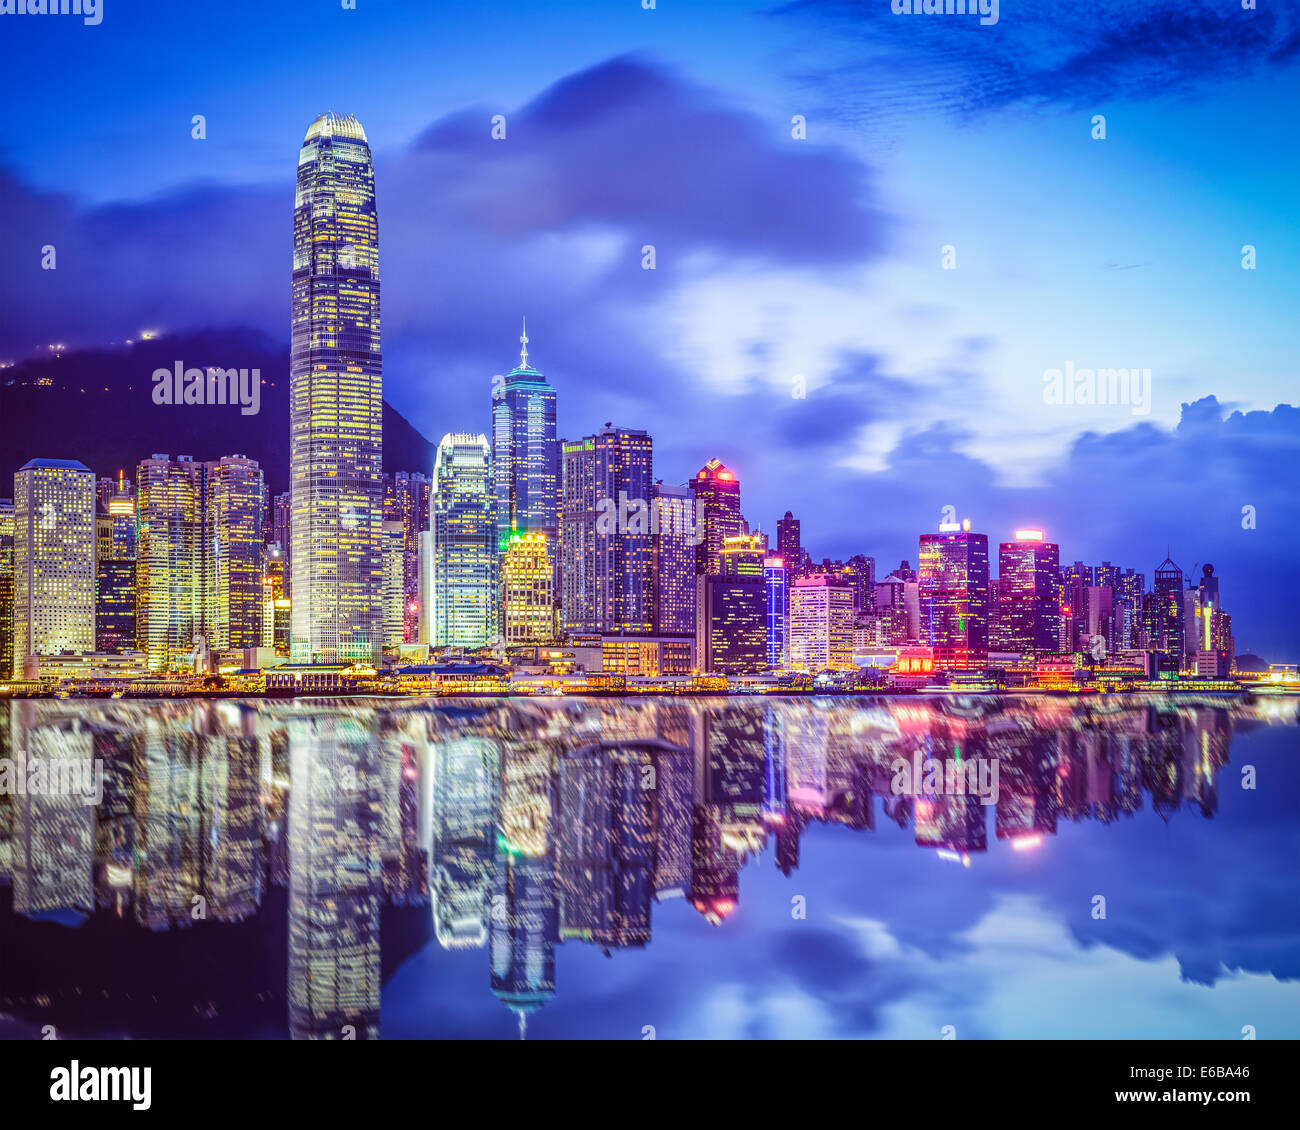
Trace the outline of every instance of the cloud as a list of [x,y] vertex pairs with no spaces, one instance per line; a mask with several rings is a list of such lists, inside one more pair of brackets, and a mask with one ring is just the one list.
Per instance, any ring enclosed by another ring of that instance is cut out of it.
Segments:
[[1133,0],[1102,6],[1061,0],[1001,4],[997,25],[981,27],[978,16],[895,14],[887,2],[866,4],[847,0],[803,0],[777,8],[773,17],[840,34],[842,51],[831,64],[803,65],[801,77],[830,98],[848,116],[914,113],[918,103],[959,116],[1021,104],[1057,104],[1078,109],[1124,99],[1141,100],[1189,94],[1207,85],[1292,65],[1300,50],[1289,16],[1271,9],[1243,10],[1236,4]]

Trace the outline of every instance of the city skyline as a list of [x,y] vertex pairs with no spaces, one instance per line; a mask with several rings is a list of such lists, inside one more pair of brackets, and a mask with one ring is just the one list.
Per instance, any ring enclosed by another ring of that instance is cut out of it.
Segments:
[[[1074,557],[1098,561],[1126,545],[1147,570],[1172,544],[1185,569],[1213,560],[1223,575],[1252,577],[1236,606],[1239,636],[1260,654],[1295,655],[1300,617],[1272,613],[1300,562],[1283,469],[1300,454],[1300,415],[1292,408],[1296,240],[1286,205],[1294,175],[1292,117],[1239,109],[1286,105],[1296,86],[1282,21],[1267,10],[1237,17],[1201,3],[1143,24],[1139,6],[1115,4],[1106,34],[1131,46],[1146,84],[1100,53],[1082,71],[1036,13],[1005,13],[997,28],[952,33],[993,52],[950,55],[929,98],[880,97],[862,86],[877,69],[916,90],[915,44],[936,51],[942,31],[932,23],[814,4],[764,17],[742,2],[626,20],[510,4],[507,39],[551,44],[486,77],[471,61],[500,51],[499,34],[453,22],[461,55],[444,68],[419,67],[399,43],[438,17],[397,3],[390,13],[350,13],[292,28],[296,49],[270,72],[259,53],[230,52],[238,20],[213,12],[208,51],[247,85],[194,91],[207,137],[138,99],[116,104],[131,136],[123,157],[93,160],[61,111],[101,73],[92,49],[138,31],[152,8],[147,2],[66,44],[87,66],[57,86],[20,49],[52,29],[16,20],[9,39],[39,127],[67,144],[35,150],[32,130],[3,126],[16,227],[50,231],[60,265],[26,285],[40,257],[6,247],[9,310],[0,353],[16,362],[51,341],[89,348],[153,333],[243,325],[283,338],[283,293],[270,270],[250,270],[263,248],[285,247],[283,153],[320,108],[351,109],[371,130],[385,229],[402,237],[385,245],[385,390],[432,444],[448,430],[481,431],[482,389],[501,368],[502,339],[526,312],[561,400],[558,434],[584,436],[607,419],[648,430],[670,483],[715,455],[747,481],[751,512],[765,527],[788,508],[803,516],[818,554],[847,558],[867,531],[880,558],[909,557],[916,529],[950,504],[991,532],[1030,526],[1070,531]],[[1150,367],[1150,407],[1044,403],[1043,373],[1070,367]],[[349,100],[311,67],[312,48],[350,27],[384,48],[391,72]],[[120,262],[125,230],[145,269],[118,268],[108,295],[86,264]],[[995,63],[1012,43],[1039,67],[1008,87]],[[1252,153],[1250,192],[1215,175],[1240,149]],[[1239,68],[1200,64],[1195,44],[1233,44]],[[882,70],[860,64],[854,21],[870,29]],[[736,55],[712,60],[699,44],[723,27]],[[874,498],[870,531],[848,517],[864,492]],[[958,202],[930,183],[935,167],[964,188]],[[803,81],[776,54],[795,36]],[[1072,15],[1082,52],[1101,33]],[[972,89],[964,119],[943,98]],[[1243,244],[1258,248],[1258,269],[1242,270]],[[1105,140],[1092,138],[1096,112],[1110,124]],[[508,120],[505,139],[491,137],[496,113]],[[791,137],[793,115],[806,118],[806,138]],[[655,271],[642,269],[646,244],[656,250]]]

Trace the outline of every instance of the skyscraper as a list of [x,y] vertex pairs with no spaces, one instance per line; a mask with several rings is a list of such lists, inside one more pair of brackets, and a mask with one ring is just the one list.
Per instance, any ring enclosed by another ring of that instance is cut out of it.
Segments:
[[263,531],[262,522],[263,476],[258,462],[241,455],[229,455],[204,465],[204,531],[203,546],[207,587],[204,625],[209,645],[216,650],[257,648],[261,644],[262,628]]
[[1059,645],[1059,604],[1057,594],[1057,578],[1059,571],[1059,549],[1057,544],[1045,541],[1041,530],[1023,529],[1015,531],[1015,541],[1001,543],[999,547],[999,573],[997,585],[997,620],[998,636],[993,645],[999,649],[1036,655],[1056,653]]
[[575,441],[562,442],[562,488],[560,549],[562,627],[570,633],[649,633],[653,628],[653,458],[651,437],[644,431],[607,425],[600,433]]
[[801,542],[801,523],[788,509],[777,524],[777,555],[784,560],[788,580],[792,583],[795,578],[800,575],[804,552]]
[[211,650],[251,649],[262,645],[264,554],[262,523],[263,476],[258,462],[237,454],[200,464],[185,455],[156,454],[138,464],[136,508],[139,533],[135,566],[136,617],[135,638],[153,671],[179,670],[188,666],[197,636],[202,635]]
[[372,161],[364,130],[354,116],[329,114],[320,115],[309,128],[299,155],[294,220],[291,369],[290,376],[292,537],[291,541],[293,657],[304,662],[377,661],[382,641],[382,371],[377,218]]
[[498,550],[493,489],[493,466],[490,446],[484,434],[448,433],[440,440],[435,460],[433,490],[430,505],[431,550],[428,636],[432,645],[477,649],[494,642],[499,632],[497,578]]
[[717,459],[713,457],[697,474],[690,484],[696,500],[697,541],[696,550],[697,574],[718,575],[721,570],[720,554],[726,538],[743,534],[743,521],[740,511],[740,484],[736,476]]
[[510,534],[537,531],[545,534],[552,553],[557,543],[559,504],[559,457],[556,432],[556,401],[554,391],[541,372],[528,364],[526,325],[520,339],[522,347],[519,365],[505,376],[503,385],[494,390],[493,417],[493,456],[495,480],[498,552],[505,553]]
[[657,635],[693,635],[695,631],[696,601],[696,562],[693,542],[695,531],[693,497],[688,486],[657,482],[654,487],[653,520],[654,552],[653,561],[654,583],[654,630]]
[[989,568],[986,535],[970,532],[968,519],[959,525],[955,523],[941,525],[939,533],[921,535],[919,545],[919,587],[921,631],[924,641],[933,649],[935,666],[941,669],[981,669],[987,664],[988,636]]
[[1176,671],[1182,667],[1184,650],[1183,571],[1168,557],[1155,569],[1154,590],[1155,615],[1153,647],[1164,654],[1169,668]]
[[780,670],[786,667],[786,644],[788,611],[787,572],[784,559],[780,557],[769,557],[764,560],[764,578],[766,595],[767,663],[771,669]]
[[167,454],[155,454],[137,467],[137,516],[139,532],[136,564],[137,646],[145,652],[151,671],[170,671],[187,666],[194,644],[194,637],[204,632],[204,466],[181,454],[173,462]]
[[14,476],[14,538],[13,675],[21,679],[27,656],[93,652],[95,644],[95,475],[83,464],[71,460],[35,459],[25,464]]
[[386,652],[393,652],[399,649],[404,640],[404,625],[406,609],[406,600],[404,590],[404,524],[399,520],[385,520],[382,525],[383,607],[383,647]]
[[425,595],[420,591],[418,558],[421,535],[429,529],[432,483],[423,473],[396,472],[393,483],[393,509],[385,513],[386,520],[397,520],[403,524],[403,590],[404,596],[403,643],[416,643]]
[[503,621],[503,635],[507,645],[523,645],[548,643],[554,640],[554,566],[548,535],[540,529],[511,535],[502,563]]
[[790,597],[790,669],[815,673],[824,670],[853,670],[854,589],[851,580],[843,575],[812,574],[795,580]]
[[697,575],[697,661],[701,671],[729,674],[753,673],[767,668],[767,589],[765,584],[761,538],[740,534],[723,540],[717,555],[718,573]]

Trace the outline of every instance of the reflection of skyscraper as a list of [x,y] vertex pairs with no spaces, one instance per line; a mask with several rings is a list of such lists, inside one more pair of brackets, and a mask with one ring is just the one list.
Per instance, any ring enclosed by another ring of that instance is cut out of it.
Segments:
[[[67,914],[77,919],[94,911],[93,858],[96,807],[81,793],[52,787],[15,789],[12,784],[12,879],[14,912],[25,916],[57,915],[67,923]],[[30,765],[38,764],[51,782],[57,775],[75,783],[93,771],[93,733],[77,719],[42,719],[41,703],[15,701],[10,708],[11,749],[22,752]],[[71,769],[77,776],[65,776]]]
[[292,655],[300,661],[377,661],[382,643],[382,375],[377,217],[371,156],[364,131],[354,116],[321,114],[310,126],[299,155],[294,220],[291,371],[290,375],[292,532]]
[[82,654],[95,650],[95,476],[79,461],[36,459],[25,464],[14,477],[14,545],[13,676],[22,678],[24,658],[31,655],[56,655],[65,650]]
[[525,739],[507,746],[502,755],[500,822],[501,837],[498,847],[490,920],[491,990],[503,1004],[517,1014],[522,1038],[528,1017],[555,995],[555,945],[558,938],[558,916],[555,865],[555,821],[550,749],[542,743]]
[[430,617],[429,641],[434,645],[477,649],[495,641],[498,631],[497,561],[498,550],[493,489],[493,463],[487,437],[481,434],[449,433],[442,438],[436,454],[430,523],[432,555],[430,572],[431,592],[427,598]]
[[442,948],[477,948],[487,943],[489,903],[496,847],[496,789],[499,757],[492,739],[466,736],[433,745],[432,834],[430,861],[430,888],[436,937]]
[[288,985],[290,1027],[292,1038],[361,1039],[378,1037],[380,991],[381,790],[377,741],[366,715],[318,714],[289,720],[291,787],[289,810],[289,962]]

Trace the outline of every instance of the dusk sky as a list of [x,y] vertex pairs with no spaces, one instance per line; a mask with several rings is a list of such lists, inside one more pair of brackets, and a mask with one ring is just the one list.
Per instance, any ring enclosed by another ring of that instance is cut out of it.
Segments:
[[[0,360],[20,360],[53,341],[86,348],[162,331],[253,326],[287,344],[294,180],[298,147],[311,120],[328,109],[360,118],[375,155],[381,255],[385,397],[427,436],[488,430],[492,377],[515,364],[521,316],[527,315],[530,357],[557,389],[560,435],[587,435],[607,420],[653,433],[656,476],[681,483],[715,455],[740,474],[744,514],[767,531],[790,508],[815,559],[873,553],[883,577],[952,506],[995,546],[1019,526],[1042,525],[1066,562],[1107,560],[1151,574],[1168,549],[1187,574],[1213,561],[1238,647],[1276,661],[1300,659],[1300,555],[1294,483],[1300,448],[1296,387],[1300,244],[1300,17],[1294,4],[1002,2],[995,26],[967,16],[894,15],[887,0],[758,4],[733,1],[500,2],[463,13],[415,0],[192,3],[104,0],[100,26],[69,16],[0,16],[6,112],[0,118]],[[1044,372],[1074,367],[1150,369],[1150,408],[1045,403]],[[57,247],[57,270],[41,270],[41,247]],[[193,115],[205,115],[207,139],[191,138]],[[496,114],[506,115],[506,139],[490,135]],[[655,247],[656,270],[642,269],[644,245]],[[1255,247],[1256,269],[1242,269],[1244,245]]]

